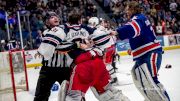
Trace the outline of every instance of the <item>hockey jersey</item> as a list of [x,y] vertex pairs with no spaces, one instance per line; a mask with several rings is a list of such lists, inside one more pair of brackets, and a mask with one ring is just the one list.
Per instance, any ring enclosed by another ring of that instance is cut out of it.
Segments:
[[60,44],[57,49],[59,51],[68,51],[68,55],[73,59],[74,59],[78,56],[83,52],[85,52],[85,50],[83,50],[79,48],[78,48],[76,43],[84,43],[84,40],[87,40],[89,35],[93,33],[94,29],[91,28],[85,25],[80,24],[78,25],[74,25],[64,24],[63,26],[59,26],[63,28],[65,33],[66,33],[66,36],[65,41]]
[[115,54],[115,40],[116,40],[115,36],[111,36],[110,33],[110,31],[106,30],[106,28],[102,26],[99,25],[92,35],[89,36],[90,39],[93,40],[93,41],[96,46],[97,47],[102,48],[100,49],[104,51],[104,55],[103,58],[104,62],[108,64],[112,63],[114,54]]
[[155,51],[158,52],[162,52],[162,48],[156,37],[156,36],[152,27],[149,20],[142,14],[136,14],[131,17],[130,21],[125,24],[124,26],[120,27],[117,29],[118,35],[121,40],[128,39],[129,39],[130,46],[132,51],[133,59],[135,60],[141,58],[143,58],[147,53]]
[[71,26],[67,24],[63,26],[65,28],[63,28],[66,33],[67,37],[65,38],[65,42],[63,42],[59,45],[58,46],[57,50],[62,51],[68,51],[69,56],[73,59],[74,59],[79,55],[84,52],[88,50],[91,50],[91,48],[90,48],[86,50],[79,49],[74,43],[78,42],[82,43],[86,43],[86,40],[90,40],[93,41],[94,45],[94,47],[102,48],[100,49],[103,50],[106,48],[111,46],[112,44],[113,43],[109,41],[112,40],[110,35],[109,34],[109,33],[104,27],[100,26],[96,28],[91,28],[85,25],[71,25]]
[[93,41],[96,46],[104,50],[106,48],[111,46],[113,42],[112,41],[110,34],[109,36],[110,31],[108,31],[102,26],[100,25],[96,27],[97,29],[92,33],[94,34],[92,34],[87,38]]
[[52,29],[48,29],[43,32],[44,38],[43,36],[42,42],[39,47],[38,50],[38,51],[42,56],[43,54],[44,59],[47,60],[51,59],[54,53],[57,46],[58,45],[65,39],[66,35],[63,30],[62,28],[58,27],[53,27]]

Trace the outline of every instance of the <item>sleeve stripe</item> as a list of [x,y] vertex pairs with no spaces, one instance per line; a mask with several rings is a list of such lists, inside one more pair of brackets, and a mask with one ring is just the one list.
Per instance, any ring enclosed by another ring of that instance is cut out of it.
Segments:
[[57,45],[57,44],[49,40],[43,40],[43,43],[46,43],[54,46],[55,48]]
[[97,44],[101,43],[109,39],[111,38],[108,36],[106,36],[98,40],[94,41],[96,45]]
[[94,38],[92,38],[94,42],[95,41],[100,40],[101,39],[107,36],[108,35],[100,35],[102,36],[98,36]]
[[128,22],[127,26],[129,24],[133,29],[135,33],[134,34],[133,38],[136,36],[137,32],[137,31],[133,25],[132,23]]
[[60,42],[58,40],[54,39],[51,37],[44,37],[43,40],[48,40],[54,43],[59,44]]
[[78,47],[77,46],[75,43],[62,43],[56,47],[56,50],[61,51],[69,51]]
[[140,35],[140,31],[141,31],[140,27],[136,21],[134,19],[131,23],[130,21],[130,24],[133,28],[135,32],[135,35],[132,37],[134,38]]
[[63,40],[57,36],[50,34],[46,34],[45,37],[50,37],[57,40],[57,41],[61,42]]
[[138,33],[136,34],[140,34],[140,27],[136,21],[132,21],[132,23],[135,27]]
[[100,46],[104,45],[109,42],[110,39],[108,39],[100,43],[96,43],[96,46]]

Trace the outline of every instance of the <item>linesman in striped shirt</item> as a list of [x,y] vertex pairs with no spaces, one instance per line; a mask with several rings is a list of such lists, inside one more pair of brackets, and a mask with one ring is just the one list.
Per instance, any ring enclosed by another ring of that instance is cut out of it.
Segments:
[[37,84],[36,89],[34,100],[35,101],[48,101],[50,94],[50,92],[51,88],[56,81],[58,81],[60,85],[61,84],[63,80],[69,80],[70,76],[71,69],[67,67],[66,58],[67,56],[64,54],[60,54],[57,52],[56,51],[56,47],[63,41],[66,36],[63,29],[60,28],[59,25],[60,20],[55,12],[49,12],[46,14],[45,21],[47,28],[48,29],[43,32],[44,36],[42,42],[39,47],[38,49],[38,53],[36,53],[35,57],[40,56],[44,57],[43,58],[42,64],[43,64],[42,68],[41,68]]

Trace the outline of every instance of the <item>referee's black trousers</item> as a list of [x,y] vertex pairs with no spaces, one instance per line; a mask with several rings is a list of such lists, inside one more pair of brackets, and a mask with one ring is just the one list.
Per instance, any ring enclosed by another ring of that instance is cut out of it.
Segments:
[[42,66],[41,71],[40,69],[40,73],[37,84],[36,89],[34,100],[35,101],[48,101],[50,95],[51,89],[51,88],[56,81],[60,82],[58,83],[61,84],[63,80],[69,80],[70,78],[71,69],[67,67],[61,67],[63,68],[57,67],[48,67]]

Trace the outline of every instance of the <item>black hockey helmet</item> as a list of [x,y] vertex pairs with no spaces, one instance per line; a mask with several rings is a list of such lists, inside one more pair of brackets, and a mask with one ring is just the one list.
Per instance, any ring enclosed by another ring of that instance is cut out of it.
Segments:
[[50,11],[48,12],[47,12],[44,18],[44,21],[46,21],[50,19],[52,15],[53,16],[57,16],[58,18],[58,16],[55,12],[51,11]]

